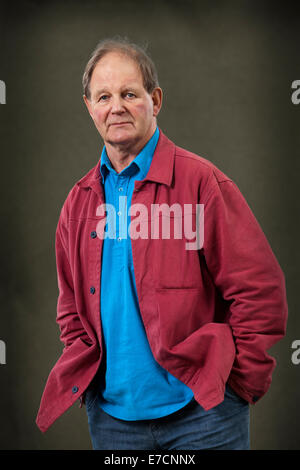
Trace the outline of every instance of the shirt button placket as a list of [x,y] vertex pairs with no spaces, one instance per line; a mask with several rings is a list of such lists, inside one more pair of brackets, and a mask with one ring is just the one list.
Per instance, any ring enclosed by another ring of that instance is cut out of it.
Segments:
[[[122,241],[122,237],[120,235],[120,217],[122,214],[123,213],[119,210],[120,208],[120,201],[119,198],[117,202],[116,200],[116,207],[118,207],[118,211],[117,214],[118,216],[116,224],[117,226],[117,235],[118,233],[117,241],[120,242]],[[122,176],[123,177],[119,177],[119,182],[120,186],[118,186],[118,192],[120,193],[124,193],[124,177]],[[122,224],[122,221],[121,222]]]

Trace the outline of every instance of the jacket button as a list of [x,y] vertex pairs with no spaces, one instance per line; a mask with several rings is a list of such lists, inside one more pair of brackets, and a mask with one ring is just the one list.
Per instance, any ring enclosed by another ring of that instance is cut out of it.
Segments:
[[93,294],[95,293],[95,287],[91,286],[93,287],[90,287],[90,293]]
[[93,239],[97,237],[97,232],[96,231],[92,231],[90,235],[92,237],[90,238],[94,238]]
[[72,389],[72,393],[74,393],[74,394],[78,392],[79,388],[77,386],[73,386]]
[[254,396],[253,395],[252,400],[254,403],[258,401],[259,399],[259,397],[258,396]]

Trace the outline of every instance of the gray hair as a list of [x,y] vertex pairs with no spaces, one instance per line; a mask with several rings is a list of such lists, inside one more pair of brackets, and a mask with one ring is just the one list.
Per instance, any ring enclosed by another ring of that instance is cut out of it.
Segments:
[[136,44],[132,43],[126,38],[115,37],[102,40],[98,43],[89,60],[85,68],[82,81],[84,95],[90,100],[91,96],[90,91],[90,82],[95,67],[100,60],[107,54],[111,52],[118,52],[134,60],[139,67],[142,75],[144,88],[150,94],[155,88],[159,86],[158,78],[156,68],[152,60],[146,50],[146,46],[143,47]]

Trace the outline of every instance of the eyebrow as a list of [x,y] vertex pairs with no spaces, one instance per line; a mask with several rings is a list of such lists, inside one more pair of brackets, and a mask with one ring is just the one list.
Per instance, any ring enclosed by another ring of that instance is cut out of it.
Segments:
[[100,94],[104,92],[108,92],[108,89],[104,88],[100,88],[102,89],[97,89],[94,94],[95,96]]
[[[131,85],[126,85],[125,87],[121,89],[121,93],[122,91],[123,93],[127,91],[132,90],[136,91],[138,87],[136,83],[135,83]],[[96,97],[103,93],[110,93],[108,88],[104,87],[103,88],[97,89],[94,94],[94,97]]]

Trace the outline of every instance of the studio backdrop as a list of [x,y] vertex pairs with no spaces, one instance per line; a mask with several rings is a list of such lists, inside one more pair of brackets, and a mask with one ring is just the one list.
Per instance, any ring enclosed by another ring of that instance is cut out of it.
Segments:
[[286,336],[269,351],[277,362],[269,392],[255,405],[251,406],[251,449],[300,449],[300,416],[299,405],[300,383],[299,242],[300,81],[299,48],[300,41],[299,10],[296,3],[276,4],[269,2],[231,1],[227,2],[156,0],[150,2],[136,1],[23,1],[0,3],[0,81],[1,222],[0,410],[0,449],[91,449],[85,408],[80,409],[77,402],[44,434],[37,428],[35,421],[42,393],[49,373],[62,351],[58,327],[55,321],[58,292],[54,245],[56,227],[61,208],[71,187],[98,162],[103,144],[84,105],[81,81],[86,62],[99,40],[117,35],[128,37],[132,41],[146,46],[158,69],[159,82],[164,93],[163,106],[158,119],[159,128],[175,143],[211,161],[237,184],[261,226],[285,275],[289,312]]

